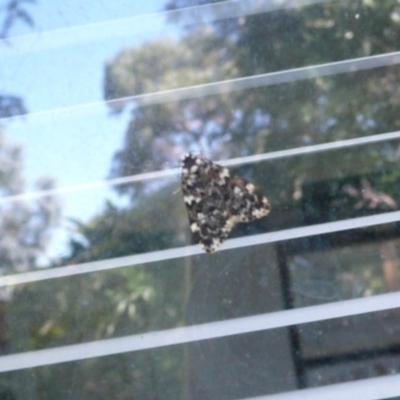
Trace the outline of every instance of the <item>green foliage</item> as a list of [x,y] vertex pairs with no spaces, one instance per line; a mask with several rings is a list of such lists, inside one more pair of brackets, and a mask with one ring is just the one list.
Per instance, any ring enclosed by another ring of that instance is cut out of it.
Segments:
[[[398,92],[399,71],[397,67],[385,67],[328,76],[218,95],[175,101],[171,94],[171,102],[140,107],[131,96],[209,83],[397,51],[400,40],[399,19],[400,8],[397,1],[355,1],[323,3],[302,8],[249,16],[229,21],[218,21],[209,29],[190,27],[180,40],[159,40],[135,49],[126,49],[106,66],[105,99],[126,98],[110,109],[119,112],[128,105],[133,109],[123,148],[115,155],[111,176],[124,176],[139,173],[145,169],[156,170],[171,163],[188,150],[198,151],[202,148],[214,159],[241,156],[372,135],[400,129],[398,114],[400,103]],[[366,215],[396,209],[400,201],[399,184],[399,147],[397,141],[382,144],[289,158],[240,169],[240,173],[257,183],[269,197],[273,207],[268,228],[273,230]],[[320,252],[321,262],[310,262],[307,271],[290,271],[301,284],[292,290],[303,289],[298,306],[380,293],[387,290],[383,277],[379,245],[369,248],[364,257],[357,257],[352,247],[331,250],[328,255],[329,244]],[[122,187],[120,192],[129,196],[133,207],[143,207],[143,191],[156,198],[159,186]],[[188,1],[168,2],[169,9],[193,5]],[[254,310],[243,302],[235,311],[245,314]],[[194,293],[191,298],[192,310],[203,300]],[[224,311],[221,306],[213,312],[222,318]],[[201,289],[204,277],[193,285]],[[349,236],[350,244],[360,239]],[[170,234],[178,236],[178,228]],[[208,295],[217,295],[219,288]],[[311,254],[308,259],[319,258]],[[154,231],[160,228],[152,224]],[[237,282],[230,282],[237,288]]]
[[[149,42],[138,48],[124,49],[105,67],[104,95],[113,113],[117,114],[129,107],[132,111],[123,146],[113,159],[111,177],[127,176],[176,164],[177,157],[189,150],[204,150],[213,159],[248,155],[399,130],[399,68],[388,67],[184,100],[139,107],[133,96],[336,61],[394,51],[400,42],[398,1],[328,2],[298,9],[247,16],[236,20],[217,22],[210,28],[189,28],[180,40],[165,39]],[[24,286],[17,290],[8,306],[9,323],[13,338],[11,352],[26,351],[171,328],[181,325],[194,316],[184,316],[189,287],[189,267],[181,260],[133,266],[110,271]],[[397,141],[383,144],[284,159],[241,168],[239,173],[257,183],[269,197],[273,207],[270,221],[259,229],[278,229],[369,214],[396,208],[399,201],[399,149]],[[174,195],[175,186],[162,181],[120,186],[119,192],[130,197],[129,207],[122,209],[108,203],[99,215],[87,224],[77,224],[77,231],[85,240],[71,242],[71,255],[62,260],[61,265],[101,260],[177,247],[186,243],[187,221],[181,194]],[[183,397],[185,357],[181,348],[167,348],[41,368],[34,371],[36,389],[40,398],[131,399],[175,399]],[[336,286],[331,298],[320,291],[314,295],[322,302],[384,292],[385,288],[377,257],[354,257],[350,246],[339,254],[336,250],[308,256],[315,266],[301,270],[298,257],[288,260],[301,282],[316,280]],[[202,269],[196,276],[199,280],[192,282],[204,296],[190,298],[193,306],[199,298],[214,301],[213,295],[220,295],[222,307],[210,310],[215,320],[224,315],[244,315],[265,310],[261,288],[250,306],[248,299],[262,279],[257,274],[246,292],[238,279],[222,291],[218,285],[209,291],[200,285],[213,273],[226,285],[227,268],[216,272],[218,266],[229,266],[229,271],[242,271],[244,280],[248,279],[242,267],[243,259],[224,260],[205,277]],[[168,3],[170,9],[192,4],[183,0]],[[236,308],[224,302],[223,293],[230,293]],[[253,264],[253,253],[245,254],[249,269]],[[318,275],[322,262],[328,260],[331,268],[327,267]],[[298,299],[298,305],[313,303],[308,299]],[[354,289],[360,281],[363,289],[356,293]],[[258,256],[265,265],[265,253]],[[308,296],[313,291],[307,286]]]
[[[143,165],[152,171],[176,161],[176,155],[191,149],[198,152],[202,147],[213,158],[233,157],[375,134],[399,129],[398,109],[399,99],[394,88],[399,77],[397,68],[389,67],[348,73],[207,97],[135,108],[126,135],[124,146],[115,156],[111,176],[131,175],[143,171]],[[233,21],[222,21],[214,24],[214,30],[193,27],[180,41],[162,40],[150,43],[136,49],[125,50],[106,66],[105,98],[112,99],[253,75],[371,55],[396,50],[400,39],[396,16],[399,12],[398,2],[390,1],[384,3],[356,1],[350,4],[337,2],[319,4],[298,10],[281,11],[249,16]],[[293,158],[286,162],[284,169],[272,166],[268,171],[268,181],[278,193],[285,193],[285,197],[274,200],[281,202],[291,202],[294,183],[301,175],[304,181],[322,180],[334,173],[334,178],[342,177],[357,165],[362,174],[377,169],[395,172],[398,168],[398,158],[387,157],[387,150],[394,154],[397,150],[397,143],[388,143],[384,154],[380,148],[370,147],[364,151],[347,150],[309,157]],[[125,186],[119,190],[134,199],[140,189]],[[125,103],[109,104],[112,109],[119,111],[130,102],[128,98]],[[174,3],[170,2],[169,7],[174,9]],[[338,168],[332,172],[332,164]]]
[[[13,346],[6,349],[11,353],[49,348],[174,328],[183,324],[185,304],[185,266],[182,260],[134,266],[91,274],[80,275],[67,279],[48,281],[26,285],[16,290],[11,301],[7,305],[7,315],[12,316],[8,321],[9,329],[13,337]],[[173,399],[179,398],[182,385],[182,349],[161,349],[151,351],[105,357],[99,359],[39,368],[35,370],[34,375],[37,382],[37,393],[43,398],[67,398],[73,393],[74,398],[97,399],[115,398],[128,399],[134,394],[140,398],[156,399],[160,398]],[[101,260],[168,247],[178,244],[172,230],[177,221],[164,217],[172,214],[167,208],[172,206],[168,201],[163,204],[163,198],[143,197],[141,204],[137,208],[121,210],[109,203],[102,214],[86,225],[77,225],[77,231],[86,238],[85,244],[74,243],[74,254],[62,261],[62,265]],[[152,229],[154,221],[159,221],[160,231]],[[16,393],[21,392],[16,385]],[[169,186],[167,193],[172,192]]]

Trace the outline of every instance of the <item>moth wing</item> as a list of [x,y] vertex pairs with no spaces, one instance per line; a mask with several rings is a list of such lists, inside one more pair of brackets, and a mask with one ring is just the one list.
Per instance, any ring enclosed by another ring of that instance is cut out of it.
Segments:
[[207,204],[207,199],[204,199],[197,204],[186,204],[188,213],[189,221],[193,239],[197,243],[208,253],[214,253],[226,239],[231,231],[235,223],[232,218],[230,218],[227,210],[214,209],[212,212],[208,212],[206,216],[203,211],[211,207]]
[[255,185],[237,176],[233,176],[231,180],[231,188],[232,196],[229,207],[232,217],[237,219],[237,222],[251,222],[261,218],[269,214],[271,207],[269,201]]

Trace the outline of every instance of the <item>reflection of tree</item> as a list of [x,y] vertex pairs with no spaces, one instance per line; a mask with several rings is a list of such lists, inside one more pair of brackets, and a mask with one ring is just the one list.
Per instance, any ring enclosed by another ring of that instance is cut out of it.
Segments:
[[0,95],[0,118],[4,118],[21,115],[26,113],[26,110],[23,104],[23,103],[22,99],[16,96],[10,95]]
[[[0,120],[0,275],[30,270],[36,268],[38,259],[45,254],[52,230],[58,223],[60,211],[58,200],[53,197],[45,197],[29,202],[22,200],[15,200],[9,198],[21,194],[25,191],[23,156],[22,146],[12,144],[6,140],[5,126]],[[14,335],[12,312],[10,316],[8,311],[13,308],[20,292],[2,288],[0,292],[0,345],[1,351],[8,351],[14,346],[22,345],[25,332],[15,329],[18,334]],[[23,8],[23,4],[30,2],[25,0],[12,0],[4,3],[0,13],[0,37],[3,39],[7,37],[13,24],[18,20],[22,20],[32,26],[32,22],[29,15]],[[13,117],[27,113],[22,98],[11,94],[0,93],[0,119]],[[36,190],[48,190],[54,188],[54,183],[51,178],[43,177],[36,182]],[[5,388],[0,388],[0,398],[15,399],[12,391]],[[16,315],[33,304],[19,305],[17,300]],[[32,316],[35,310],[31,309],[27,315]],[[3,40],[1,45],[12,45],[10,41],[6,44]],[[44,300],[40,300],[37,305],[42,306]]]
[[[365,136],[398,130],[400,126],[398,115],[400,104],[398,86],[399,68],[387,67],[237,92],[151,106],[133,108],[123,147],[115,156],[112,171],[113,176],[131,175],[147,169],[157,169],[188,149],[197,150],[203,146],[214,157],[232,157]],[[158,41],[137,49],[125,50],[108,65],[106,71],[106,98],[111,99],[199,84],[384,53],[397,50],[400,37],[398,26],[399,5],[395,0],[382,3],[378,1],[319,4],[302,9],[267,13],[218,22],[210,29],[190,27],[180,41]],[[400,199],[398,142],[389,142],[384,144],[288,159],[253,168],[254,180],[263,184],[271,199],[278,228],[349,218],[397,209]],[[353,251],[352,243],[363,243],[364,238],[355,233],[342,238],[351,254],[352,266],[343,264],[331,272],[336,293],[353,296],[345,291],[349,285],[339,279],[347,274],[363,277],[363,293],[380,293],[385,290],[384,279],[388,281],[389,290],[396,287],[397,254],[382,244],[380,251],[384,258],[383,275],[381,262],[371,257],[365,259]],[[208,299],[219,292],[207,291],[205,277],[193,281],[192,293],[206,293]],[[141,203],[141,198],[133,188],[124,187],[121,192],[131,196],[133,206]],[[171,9],[194,5],[191,1],[171,0],[166,8]],[[245,301],[236,308],[245,313],[254,313],[260,303],[248,305]],[[226,384],[229,388],[236,380],[232,366],[225,366],[229,372]],[[220,379],[212,384],[212,378],[206,382],[216,390],[223,384]],[[329,249],[333,242],[326,237],[320,248]],[[237,281],[224,279],[224,286],[237,287]],[[203,299],[195,294],[191,298],[192,304],[199,304]],[[334,262],[343,243],[331,251]],[[220,306],[214,313],[223,319],[223,311]],[[204,369],[197,368],[197,378],[205,375]],[[192,398],[207,398],[213,391],[205,393]],[[146,68],[150,61],[160,69]],[[380,233],[366,232],[376,240]],[[310,274],[319,277],[315,268]],[[204,34],[209,39],[204,47]],[[158,223],[153,229],[161,229]]]
[[0,400],[16,400],[16,398],[12,391],[7,388],[1,388],[0,391]]
[[[29,0],[11,0],[7,1],[3,1],[0,5],[0,39],[4,39],[8,36],[13,25],[18,21],[22,21],[31,26],[33,26],[33,21],[28,12],[24,9],[23,5],[27,3],[33,3]],[[0,93],[0,118],[10,117],[26,113],[26,109],[21,98],[11,94]],[[1,45],[5,45],[3,42]],[[11,45],[9,42],[7,45]]]
[[[57,201],[50,198],[43,198],[28,205],[24,202],[10,202],[1,205],[0,212],[0,257],[1,273],[32,269],[35,265],[38,257],[42,255],[48,243],[50,229],[57,223],[59,208]],[[5,197],[22,193],[25,188],[23,177],[23,156],[21,147],[7,143],[1,124],[0,126],[0,194]],[[4,38],[8,35],[13,24],[20,20],[32,26],[33,22],[23,7],[23,3],[30,3],[25,0],[11,0],[5,2],[0,15],[3,19],[0,30],[0,38]],[[0,118],[6,118],[25,114],[26,110],[22,98],[14,95],[0,93]],[[55,185],[50,178],[42,178],[37,183],[37,190],[51,189]]]
[[29,26],[33,26],[34,24],[33,20],[30,15],[23,6],[27,4],[31,4],[35,1],[29,0],[11,0],[5,1],[3,0],[1,8],[0,17],[3,19],[0,23],[0,39],[7,37],[12,27],[16,22],[21,21]]
[[[190,148],[198,151],[202,148],[214,158],[239,156],[380,133],[399,129],[400,122],[396,116],[400,101],[397,90],[393,90],[399,77],[398,68],[386,68],[346,74],[206,97],[143,107],[134,107],[123,147],[115,156],[111,176],[126,176],[148,169],[158,169]],[[396,50],[400,35],[392,16],[399,11],[397,2],[391,1],[383,3],[373,1],[365,5],[361,1],[350,4],[321,4],[301,9],[268,13],[215,23],[212,28],[189,29],[181,41],[163,40],[147,44],[137,49],[124,49],[106,68],[105,98],[111,99],[281,70]],[[381,181],[393,180],[397,175],[397,143],[388,143],[381,147],[373,146],[364,147],[362,151],[352,150],[292,159],[268,165],[268,185],[266,191],[275,203],[292,203],[296,181],[301,176],[304,183],[331,178],[335,179],[358,173],[362,176],[375,170],[391,176]],[[171,2],[169,8],[192,4],[188,1]],[[111,107],[113,111],[120,111],[122,106],[129,106],[129,100]],[[132,187],[126,186],[119,190],[134,195]],[[394,187],[386,184],[385,191],[393,191]],[[396,200],[397,194],[390,193]]]
[[[11,301],[7,305],[7,315],[11,316],[8,326],[13,337],[11,350],[35,350],[165,329],[176,327],[183,323],[183,291],[182,262],[172,261],[166,263],[136,266],[52,281],[26,285],[16,290]],[[174,349],[171,355],[169,349],[160,357],[160,351],[125,354],[43,368],[36,371],[35,379],[41,383],[37,389],[39,398],[44,392],[48,398],[67,399],[72,391],[76,398],[97,399],[121,398],[176,399],[180,397],[181,361],[181,350]],[[107,203],[103,213],[87,224],[78,224],[77,231],[86,238],[86,246],[79,242],[72,242],[73,253],[60,261],[61,265],[80,263],[93,260],[103,260],[128,254],[154,250],[157,246],[172,247],[175,220],[169,212],[172,202],[161,204],[159,199],[147,198],[147,203],[135,208],[124,210]],[[170,225],[166,231],[150,231],[149,226],[169,213]],[[17,381],[14,388],[21,393]],[[154,211],[151,216],[145,214],[150,210]]]
[[[148,170],[160,169],[165,163],[175,163],[183,148],[190,148],[194,141],[196,151],[202,146],[206,146],[205,150],[217,149],[220,143],[228,140],[225,136],[235,122],[235,118],[231,111],[234,106],[229,95],[214,97],[206,101],[194,99],[134,109],[123,149],[115,155],[111,174],[114,176],[129,175]],[[105,80],[105,97],[109,100],[123,97],[205,83],[216,80],[221,80],[235,76],[235,68],[230,59],[221,49],[229,49],[229,42],[205,29],[185,36],[181,41],[161,40],[149,43],[137,49],[124,50],[111,62],[107,65]],[[111,111],[118,112],[130,104],[118,102],[118,104],[110,103]],[[125,186],[120,190],[132,194],[132,187]]]
[[[370,135],[399,129],[398,111],[400,104],[397,87],[399,68],[381,68],[364,72],[352,73],[201,98],[133,108],[123,147],[114,157],[112,176],[131,175],[147,169],[157,169],[188,149],[197,150],[203,146],[214,157],[232,157]],[[106,99],[113,99],[180,87],[365,56],[397,50],[400,34],[394,16],[400,12],[398,2],[355,2],[346,4],[334,2],[307,7],[303,9],[267,13],[214,23],[213,29],[189,28],[181,41],[157,41],[137,49],[126,49],[106,66]],[[288,159],[251,169],[255,180],[265,186],[264,191],[270,195],[278,228],[353,217],[396,209],[400,199],[399,187],[398,144],[393,142],[381,145]],[[374,294],[384,290],[380,263],[365,262],[354,255],[351,276],[363,273]],[[207,299],[218,293],[219,287],[212,293],[203,276],[192,282],[194,292],[207,293]],[[345,293],[348,285],[340,280],[349,266],[341,265],[332,281],[337,293]],[[120,191],[131,196],[135,208],[144,200],[132,186]],[[236,308],[245,315],[264,305],[256,301],[250,307],[245,301]],[[189,0],[169,1],[168,9],[193,5]],[[149,231],[162,229],[163,220],[148,226]],[[202,298],[197,294],[191,296],[191,304],[201,304]],[[238,287],[233,277],[232,282],[224,279],[224,286]],[[223,309],[212,310],[223,319]],[[228,374],[227,385],[237,380]],[[390,269],[395,265],[392,253]],[[328,301],[320,296],[319,301]],[[215,388],[222,384],[215,382]]]
[[[380,133],[399,129],[398,111],[400,103],[397,87],[400,72],[394,68],[383,68],[360,73],[352,73],[287,84],[141,107],[129,100],[108,103],[115,114],[131,107],[131,115],[122,149],[114,157],[111,176],[124,176],[161,168],[189,149],[196,151],[202,148],[214,158],[239,156]],[[154,41],[137,48],[125,49],[106,65],[104,90],[106,100],[112,100],[142,94],[356,57],[395,50],[400,40],[400,32],[391,15],[399,12],[397,1],[336,3],[311,6],[303,9],[262,14],[218,23],[209,28],[189,29],[180,40],[166,39]],[[140,266],[49,284],[30,285],[19,292],[10,309],[22,326],[12,328],[20,335],[17,342],[20,348],[39,348],[173,327],[183,323],[185,299],[184,266],[176,261],[165,264]],[[396,208],[400,201],[397,144],[383,145],[288,159],[245,169],[270,197],[274,207],[272,229],[358,216]],[[160,182],[149,185],[125,185],[118,191],[129,196],[130,206],[123,210],[107,203],[103,212],[87,224],[77,227],[87,242],[72,242],[72,256],[63,259],[63,265],[147,252],[182,245],[187,224],[184,207],[179,195],[172,194],[176,188]],[[265,277],[266,271],[275,272],[260,246],[257,265],[252,248],[242,252],[243,257],[224,261],[224,256],[206,260],[210,265],[194,274],[189,322],[194,323],[265,312],[266,308],[279,309],[281,292],[276,278]],[[179,398],[183,354],[147,352],[87,361],[79,365],[77,374],[85,398],[115,398],[118,391],[121,398]],[[53,391],[53,398],[68,398],[71,366],[63,366],[58,369],[50,367],[42,377],[43,390]],[[385,249],[387,275],[396,267],[394,252]],[[361,269],[374,271],[374,265],[363,263],[354,255],[354,277]],[[226,377],[224,385],[231,386],[233,381],[229,368],[222,362]],[[169,8],[191,5],[191,1],[178,0],[169,2]],[[265,390],[266,376],[253,384]],[[241,368],[252,375],[245,360],[240,357]],[[264,363],[268,361],[256,346],[252,354],[259,353]],[[267,220],[253,229],[266,229]],[[276,300],[267,302],[265,292]],[[344,283],[328,280],[346,288]],[[342,270],[336,276],[346,278]],[[173,387],[166,395],[163,390]]]
[[[15,202],[5,202],[1,204],[0,215],[0,272],[5,273],[13,271],[23,271],[34,268],[38,257],[42,255],[47,246],[51,228],[57,224],[59,213],[58,201],[50,197],[44,197],[29,204],[23,201]],[[23,158],[22,147],[7,143],[2,125],[0,125],[0,196],[7,197],[23,193],[25,189],[23,174]],[[0,13],[0,38],[6,38],[14,24],[20,20],[33,27],[33,20],[23,6],[32,2],[28,0],[11,0],[4,1]],[[27,113],[22,98],[13,95],[0,93],[0,118],[13,117]],[[47,190],[54,187],[54,181],[49,178],[41,178],[36,184],[37,190]]]
[[[51,230],[58,223],[59,207],[57,200],[53,197],[44,197],[33,202],[29,203],[22,201],[13,201],[1,204],[0,211],[0,266],[2,274],[14,271],[24,271],[34,268],[38,257],[42,255],[47,246]],[[5,139],[4,135],[0,135],[0,193],[7,201],[7,197],[22,193],[24,190],[22,148],[18,146],[9,144]],[[37,182],[37,190],[46,190],[54,187],[53,181],[48,178],[43,178]]]
[[[36,269],[39,257],[44,255],[47,248],[51,232],[58,222],[59,212],[58,200],[53,197],[44,197],[28,203],[24,201],[7,201],[9,196],[20,194],[24,192],[22,148],[16,145],[12,145],[6,141],[0,127],[0,275]],[[10,325],[10,316],[18,313],[9,315],[8,311],[13,308],[13,302],[19,297],[9,288],[1,288],[0,293],[0,351],[6,351],[10,349],[11,339],[14,344],[21,343],[21,335],[12,335],[13,330]],[[37,183],[37,190],[44,190],[54,188],[54,182],[48,178],[42,178]],[[27,303],[21,309],[31,308],[33,304]],[[43,305],[42,300],[37,305]],[[30,310],[30,316],[35,312]]]

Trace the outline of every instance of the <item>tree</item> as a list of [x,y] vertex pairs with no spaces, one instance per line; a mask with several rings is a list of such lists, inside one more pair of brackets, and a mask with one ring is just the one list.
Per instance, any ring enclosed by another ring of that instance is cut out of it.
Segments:
[[[188,149],[198,150],[202,148],[213,158],[233,157],[379,133],[398,129],[400,122],[396,116],[399,103],[397,92],[392,89],[398,79],[398,69],[383,68],[271,86],[196,99],[139,107],[132,103],[133,109],[123,149],[116,154],[111,171],[111,176],[125,176],[144,171],[162,168],[165,163],[170,164]],[[298,10],[288,10],[247,16],[240,19],[216,22],[212,29],[191,27],[180,41],[159,41],[144,45],[138,49],[125,50],[107,65],[105,77],[105,98],[111,100],[151,92],[323,63],[395,50],[400,37],[394,16],[400,9],[396,1],[363,3],[358,1],[350,4],[328,3],[318,4]],[[274,203],[293,203],[293,195],[300,179],[303,183],[332,178],[332,165],[336,166],[334,173],[337,180],[354,172],[354,164],[358,165],[357,174],[369,175],[372,171],[397,175],[396,143],[387,143],[384,150],[375,146],[364,147],[362,153],[357,149],[283,160],[269,165],[266,189]],[[170,2],[166,8],[170,9],[193,5],[190,1]],[[111,104],[112,110],[118,112],[130,104],[127,99],[116,108]],[[117,190],[134,196],[136,192],[126,186]],[[392,185],[390,195],[398,197]],[[385,179],[377,189],[382,190]],[[285,179],[280,178],[285,170]]]
[[[34,2],[34,0],[10,0],[4,1],[4,5],[1,9],[0,14],[2,21],[0,24],[0,40],[3,39],[3,41],[7,38],[14,24],[18,21],[22,21],[32,27],[34,24],[29,12],[22,6],[25,4]],[[9,94],[0,93],[0,118],[12,117],[26,113],[26,109],[21,98],[17,96]]]
[[[126,99],[118,105],[132,110],[123,148],[115,155],[111,176],[124,176],[161,168],[179,154],[204,147],[208,155],[215,159],[267,152],[399,130],[398,110],[400,105],[397,86],[400,77],[398,68],[390,67],[354,72],[223,94],[146,106],[127,100],[129,96],[254,75],[396,51],[400,37],[398,26],[399,4],[395,0],[382,3],[378,1],[329,2],[296,9],[246,16],[236,19],[216,22],[207,28],[191,25],[178,41],[157,41],[135,49],[126,49],[106,66],[105,99]],[[397,209],[400,200],[398,142],[388,142],[383,144],[279,160],[241,169],[241,174],[258,183],[271,200],[272,215],[255,228],[263,231],[286,228],[354,217]],[[263,289],[261,283],[266,261],[272,270],[275,264],[272,256],[264,258],[264,263],[256,264],[257,254],[242,252],[244,260],[250,259],[249,268],[243,269],[243,259],[230,261],[222,255],[214,262],[205,259],[200,272],[192,281],[188,323],[224,318],[228,312],[244,315],[253,314],[269,307],[258,295]],[[308,262],[311,279],[322,277],[317,272],[325,273],[330,283],[337,286],[335,300],[360,295],[340,281],[347,271],[354,286],[357,275],[370,277],[363,282],[362,293],[378,293],[385,290],[380,264],[365,263],[365,259],[356,256],[349,246],[341,251],[326,250],[362,242],[365,238],[357,231],[346,235],[314,238],[280,248],[281,263],[299,270],[298,259],[290,252],[293,245]],[[224,386],[232,389],[232,382],[238,383],[244,370],[232,374],[233,364],[224,366],[227,372],[224,382],[215,370],[207,374],[206,364],[197,369],[195,356],[194,363],[198,376],[206,376],[193,398],[224,397],[204,388],[207,382],[212,389]],[[230,397],[240,398],[265,394],[265,377],[251,385],[253,392],[233,392]],[[136,207],[148,199],[135,187],[125,187],[119,192],[129,194],[132,206]],[[322,269],[307,252],[321,252],[325,264],[339,267]],[[177,0],[168,2],[167,10],[193,5],[191,1]],[[320,290],[320,298],[308,298],[308,304],[328,301]],[[209,353],[210,357],[220,353],[221,345],[220,341]],[[204,355],[205,344],[199,343],[197,356]],[[221,278],[222,271],[229,270],[235,276]],[[160,185],[147,185],[148,196]],[[234,307],[224,306],[231,298],[237,301]],[[235,341],[228,339],[224,342],[235,347]],[[217,283],[218,279],[223,280],[223,292]],[[158,230],[159,224],[152,224],[149,229]],[[244,293],[249,295],[238,301],[238,295]],[[199,310],[208,299],[211,305]],[[376,238],[380,234],[373,231],[368,234]],[[243,370],[248,367],[243,355]],[[389,233],[394,235],[398,227]]]
[[[0,138],[0,190],[3,200],[3,204],[0,203],[0,239],[0,257],[1,273],[4,274],[19,271],[27,271],[36,267],[38,258],[42,256],[48,244],[52,230],[58,223],[60,211],[58,200],[53,197],[42,197],[35,201],[7,201],[7,197],[11,197],[23,193],[24,188],[22,150],[21,146],[9,144],[6,140],[5,135],[1,133]],[[41,178],[36,184],[37,190],[46,190],[54,188],[54,181],[50,178]]]
[[[230,102],[228,94],[221,98],[213,97],[208,103],[194,99],[145,107],[135,107],[126,137],[126,141],[122,150],[115,155],[110,176],[121,176],[130,175],[145,170],[158,169],[167,164],[175,164],[183,146],[187,148],[195,141],[197,147],[205,146],[206,150],[218,147],[214,140],[219,143],[232,118],[226,118]],[[225,78],[235,76],[235,69],[231,62],[220,52],[219,48],[229,46],[228,42],[206,29],[187,36],[178,42],[171,40],[162,40],[148,43],[140,48],[122,51],[106,68],[105,79],[105,96],[107,100],[185,86],[195,85]],[[117,113],[127,106],[128,102],[109,103],[112,110]],[[132,194],[132,186],[124,186],[117,189]],[[202,56],[208,52],[207,58]]]
[[[29,201],[12,197],[24,193],[25,187],[23,172],[23,156],[22,147],[8,142],[0,125],[0,274],[4,275],[36,269],[40,258],[45,254],[53,230],[58,224],[60,212],[60,206],[57,199],[53,196],[44,196],[36,200]],[[3,354],[18,349],[23,346],[29,330],[21,329],[25,322],[32,323],[32,319],[38,318],[36,307],[43,307],[44,302],[42,297],[35,303],[19,303],[18,300],[24,291],[23,287],[19,286],[17,288],[9,287],[0,289],[0,350]],[[54,181],[50,178],[43,177],[37,181],[36,186],[37,190],[48,190],[54,188]],[[12,381],[3,377],[1,381],[1,391],[12,398]]]
[[[13,316],[10,322],[10,331],[14,333],[13,347],[8,351],[34,350],[142,333],[171,328],[181,325],[184,317],[184,287],[183,262],[174,260],[152,265],[138,265],[114,270],[75,276],[70,278],[29,284],[16,292],[7,306],[8,314]],[[182,376],[182,349],[164,349],[151,351],[136,352],[35,369],[34,375],[37,397],[67,399],[72,395],[76,398],[94,399],[99,400],[113,398],[130,399],[134,397],[152,399],[176,399],[180,397]],[[108,203],[102,213],[87,224],[77,224],[77,230],[87,240],[85,245],[75,242],[71,245],[74,249],[73,255],[60,260],[60,265],[73,264],[97,259],[102,260],[135,252],[150,251],[152,243],[169,246],[168,233],[156,232],[153,236],[147,227],[148,221],[141,217],[142,210],[137,208],[122,210]],[[11,378],[5,381],[22,397],[31,393]],[[152,220],[161,219],[154,214]],[[148,199],[153,205],[156,199]]]
[[[125,49],[106,65],[104,86],[105,96],[113,113],[117,114],[130,107],[131,115],[123,146],[114,158],[110,174],[114,177],[156,170],[175,163],[177,156],[189,150],[198,151],[202,147],[211,158],[233,157],[374,134],[398,129],[398,71],[391,67],[204,97],[140,107],[130,96],[356,57],[394,50],[400,38],[394,15],[399,13],[397,2],[334,2],[305,8],[244,17],[186,31],[180,39],[156,40],[137,48]],[[301,272],[302,260],[282,251],[278,258],[273,247],[242,250],[233,260],[226,252],[202,260],[202,268],[190,268],[198,259],[171,261],[135,266],[56,282],[29,285],[15,295],[9,312],[16,317],[12,332],[20,332],[16,347],[34,349],[163,329],[188,324],[208,322],[280,309],[282,296],[277,266],[279,257]],[[240,168],[240,174],[259,184],[271,201],[273,209],[270,217],[250,227],[242,227],[242,233],[272,230],[357,216],[396,208],[399,198],[397,144],[386,145],[294,158]],[[163,181],[121,186],[118,193],[129,195],[129,205],[121,209],[110,203],[89,224],[76,224],[85,241],[71,243],[72,255],[62,260],[63,265],[165,249],[185,243],[184,229],[188,230],[184,206],[173,184]],[[36,373],[40,393],[52,398],[71,398],[71,386],[77,398],[184,398],[182,385],[189,382],[183,378],[186,359],[182,346],[122,355],[46,368]],[[209,396],[209,387],[229,388],[231,399],[265,394],[266,370],[272,367],[264,352],[271,344],[278,349],[281,343],[273,338],[255,335],[251,354],[254,360],[264,362],[255,375],[241,352],[251,347],[238,337],[216,342],[205,352],[201,342],[191,354],[198,357],[203,380],[194,383],[206,391],[197,398],[223,397],[227,394]],[[353,265],[323,271],[338,287],[338,299],[354,296],[353,292],[336,280],[342,271],[367,271],[376,279],[366,288],[375,293],[383,290],[382,279],[373,267],[345,249]],[[324,262],[338,265],[336,254],[324,252]],[[221,362],[207,369],[208,357],[219,353]],[[243,377],[251,379],[252,393],[244,392]],[[169,2],[169,7],[192,5],[184,0]],[[320,266],[317,258],[309,275],[312,279]],[[224,365],[226,353],[231,355],[232,365]],[[320,249],[329,248],[330,242],[321,240]],[[307,304],[325,301],[309,299]]]
[[34,25],[33,19],[27,10],[23,6],[28,3],[34,3],[36,0],[10,0],[4,1],[4,5],[2,8],[2,13],[4,15],[0,30],[0,39],[3,39],[7,37],[12,27],[16,22],[21,21],[31,27]]

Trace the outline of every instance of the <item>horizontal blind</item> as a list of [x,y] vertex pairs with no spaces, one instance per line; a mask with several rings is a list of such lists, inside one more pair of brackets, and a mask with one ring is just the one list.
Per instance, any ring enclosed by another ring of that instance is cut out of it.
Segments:
[[[0,356],[0,371],[5,372],[97,357],[168,346],[301,324],[398,308],[400,297],[396,292],[382,295],[343,301],[240,318],[116,338],[15,354]],[[396,66],[400,61],[400,52],[382,54],[292,69],[152,93],[147,93],[107,102],[110,103],[133,103],[135,108],[208,96],[305,80],[311,80],[326,76],[367,70],[383,67]],[[0,277],[0,287],[6,287],[101,271],[199,255],[203,253],[196,245],[129,256],[26,272]],[[380,214],[290,229],[286,229],[228,240],[221,251],[277,242],[392,223],[400,220],[400,210]],[[27,53],[78,45],[78,37],[88,41],[100,41],[104,32],[113,31],[115,35],[133,34],[135,18],[84,27],[80,27],[45,33],[37,46],[31,45],[37,40],[34,35],[14,39],[15,47],[8,48],[1,46],[0,58],[7,59],[21,51]],[[400,386],[396,384],[398,377],[394,375],[385,377],[326,386],[318,388],[252,398],[267,399],[289,398],[303,396],[308,399],[348,398],[380,399],[400,396]],[[197,23],[210,23],[220,20],[321,3],[325,1],[291,1],[261,2],[248,0],[241,2],[233,1],[157,14],[157,17],[183,16],[187,20],[191,18]],[[346,148],[368,145],[398,140],[400,136],[398,130],[320,144],[287,149],[222,161],[223,166],[236,166],[330,151],[340,151]],[[67,193],[85,191],[100,187],[117,186],[122,184],[170,178],[177,179],[180,170],[174,169],[146,172],[130,176],[41,191],[18,194],[0,199],[0,206],[50,196],[61,196]],[[33,124],[61,122],[79,115],[95,114],[104,108],[104,102],[83,104],[28,114],[26,118]],[[18,117],[2,118],[0,123],[9,124],[14,122]],[[153,20],[154,16],[140,16],[139,18]]]

